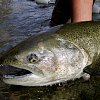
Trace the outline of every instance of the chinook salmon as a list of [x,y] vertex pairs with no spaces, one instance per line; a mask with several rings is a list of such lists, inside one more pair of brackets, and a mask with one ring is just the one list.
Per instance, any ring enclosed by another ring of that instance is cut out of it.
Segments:
[[23,69],[28,70],[30,73],[18,76],[14,75],[5,75],[3,79],[4,82],[8,84],[20,85],[27,86],[39,86],[50,85],[75,79],[75,78],[79,78],[83,76],[89,77],[88,74],[84,73],[83,71],[86,66],[88,66],[94,63],[95,63],[95,59],[97,60],[97,64],[100,60],[100,21],[96,21],[98,22],[87,22],[75,23],[67,24],[63,26],[58,30],[55,32],[45,32],[38,35],[34,35],[29,38],[26,40],[20,43],[7,52],[0,58],[0,62],[1,66],[4,65],[8,65]]

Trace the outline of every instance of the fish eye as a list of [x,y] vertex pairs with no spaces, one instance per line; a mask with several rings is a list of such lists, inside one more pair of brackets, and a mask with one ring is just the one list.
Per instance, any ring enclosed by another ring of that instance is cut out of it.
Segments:
[[34,63],[38,61],[39,60],[37,55],[32,53],[28,55],[27,58],[28,62],[30,63]]

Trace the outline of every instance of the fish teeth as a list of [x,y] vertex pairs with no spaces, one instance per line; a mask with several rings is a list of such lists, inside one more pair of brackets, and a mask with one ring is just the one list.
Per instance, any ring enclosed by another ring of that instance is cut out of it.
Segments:
[[13,75],[3,75],[4,78],[13,78],[15,76]]
[[3,75],[4,78],[12,77],[10,75]]
[[3,64],[0,64],[0,66],[3,66]]

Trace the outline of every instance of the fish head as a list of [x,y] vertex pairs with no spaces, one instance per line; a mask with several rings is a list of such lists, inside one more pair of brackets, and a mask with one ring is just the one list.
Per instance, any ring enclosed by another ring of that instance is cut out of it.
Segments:
[[28,46],[26,43],[23,47],[22,45],[14,47],[14,48],[7,52],[4,56],[0,58],[0,64],[2,65],[6,65],[6,66],[8,65],[18,68],[24,69],[30,71],[30,73],[25,75],[18,76],[12,75],[4,75],[4,79],[3,80],[4,82],[9,84],[20,85],[29,86],[33,84],[33,86],[41,85],[47,83],[48,80],[50,80],[49,77],[50,79],[53,75],[51,74],[55,73],[56,69],[56,67],[54,65],[54,53],[41,42],[39,43],[37,43],[31,47],[28,47]]
[[53,84],[72,79],[81,73],[87,62],[87,58],[84,54],[82,50],[80,50],[77,46],[72,43],[65,40],[56,36],[54,38],[54,35],[52,36],[47,35],[47,38],[45,33],[45,38],[44,40],[44,35],[37,38],[30,38],[8,51],[5,55],[0,58],[0,64],[6,65],[10,65],[19,68],[24,69],[29,71],[30,73],[23,75],[19,76],[11,75],[5,75],[3,80],[5,83],[17,85],[30,86],[41,86]]

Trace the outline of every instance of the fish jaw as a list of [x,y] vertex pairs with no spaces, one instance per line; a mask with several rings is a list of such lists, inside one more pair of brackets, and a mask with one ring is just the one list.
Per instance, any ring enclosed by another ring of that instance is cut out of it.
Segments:
[[50,82],[51,78],[52,77],[40,77],[36,75],[31,73],[32,74],[29,74],[21,76],[15,76],[11,75],[13,76],[9,75],[11,76],[7,75],[9,76],[6,75],[4,76],[3,81],[8,84],[15,85],[28,86],[43,86],[55,84],[61,82],[61,80],[57,81],[59,80],[51,81]]
[[17,76],[10,76],[12,75],[8,76],[10,75],[6,76],[6,74],[3,79],[4,82],[8,84],[10,84],[13,85],[11,84],[15,85],[28,86],[43,86],[55,84],[62,82],[61,80],[49,81],[52,79],[49,77],[43,77],[41,78],[36,75],[32,74],[27,74],[29,75]]
[[[24,75],[20,76],[9,75],[5,75],[3,79],[4,82],[8,84],[19,85],[27,86],[31,86],[33,82],[36,83],[36,79],[39,80],[39,77],[38,76],[31,73],[31,74]],[[34,79],[35,79],[35,80],[34,81]],[[36,85],[36,84],[35,83],[35,85]]]
[[68,79],[63,78],[61,79],[56,79],[53,77],[51,76],[55,76],[54,75],[47,77],[49,76],[45,77],[47,76],[41,77],[32,73],[29,74],[23,75],[22,76],[8,75],[4,75],[3,78],[3,82],[4,82],[11,85],[15,85],[28,86],[46,86],[55,84],[67,81]]

